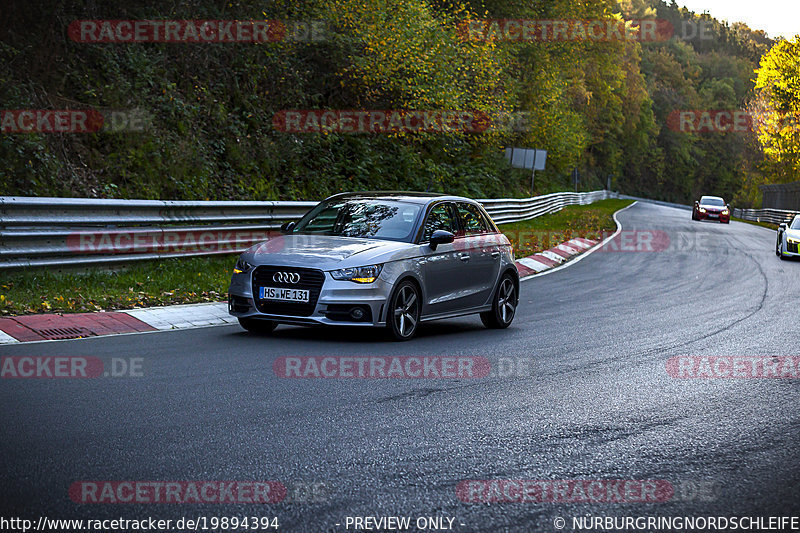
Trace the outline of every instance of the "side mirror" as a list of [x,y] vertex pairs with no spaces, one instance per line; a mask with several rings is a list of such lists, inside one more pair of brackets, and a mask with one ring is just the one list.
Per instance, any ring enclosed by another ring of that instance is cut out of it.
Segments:
[[293,222],[287,222],[281,225],[280,228],[281,233],[286,234],[291,233],[295,227],[296,223],[292,221]]
[[788,225],[785,223],[780,223],[779,225],[779,229],[782,231],[784,231],[788,229]]
[[448,231],[442,230],[435,230],[431,236],[429,245],[434,251],[440,244],[448,244],[453,243],[455,238],[454,234]]

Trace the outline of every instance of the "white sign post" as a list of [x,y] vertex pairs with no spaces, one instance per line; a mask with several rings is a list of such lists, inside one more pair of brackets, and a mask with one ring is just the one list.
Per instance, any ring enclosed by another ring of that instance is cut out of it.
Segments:
[[510,163],[512,167],[528,169],[532,169],[531,184],[531,196],[533,196],[534,180],[536,170],[545,170],[547,154],[546,150],[510,147],[506,149],[506,158]]

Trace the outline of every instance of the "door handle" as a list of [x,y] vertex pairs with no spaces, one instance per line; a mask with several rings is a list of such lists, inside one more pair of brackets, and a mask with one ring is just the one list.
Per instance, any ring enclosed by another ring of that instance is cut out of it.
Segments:
[[470,260],[470,255],[467,253],[463,253],[459,255],[460,260],[465,262]]
[[498,258],[500,255],[500,253],[495,251],[491,253],[491,257],[494,259]]

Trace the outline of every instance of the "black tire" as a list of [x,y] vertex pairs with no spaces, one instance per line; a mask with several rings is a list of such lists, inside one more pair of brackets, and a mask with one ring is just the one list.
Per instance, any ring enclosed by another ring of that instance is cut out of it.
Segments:
[[246,330],[251,333],[259,335],[269,335],[276,329],[277,323],[273,321],[254,318],[238,318],[240,325]]
[[480,314],[481,319],[485,327],[492,329],[504,329],[510,326],[514,318],[518,302],[517,288],[513,277],[509,274],[505,274],[501,279],[494,293],[491,310]]
[[692,220],[695,221],[699,220],[699,218],[695,213],[693,210],[692,215]]
[[421,313],[422,303],[420,292],[416,285],[409,280],[404,280],[395,289],[389,302],[387,313],[387,329],[392,339],[399,341],[406,341],[412,339],[417,333]]
[[778,236],[776,243],[776,255],[780,257],[781,257],[781,253],[782,241],[780,236]]

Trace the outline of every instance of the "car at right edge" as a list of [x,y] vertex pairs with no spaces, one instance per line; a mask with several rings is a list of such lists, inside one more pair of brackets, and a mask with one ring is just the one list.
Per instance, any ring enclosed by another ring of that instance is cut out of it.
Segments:
[[709,196],[702,196],[700,200],[695,202],[692,213],[692,220],[717,220],[722,223],[730,224],[730,208],[721,197]]
[[800,256],[800,251],[797,249],[800,244],[800,216],[795,216],[791,223],[782,223],[779,225],[776,245],[776,255],[783,259]]

